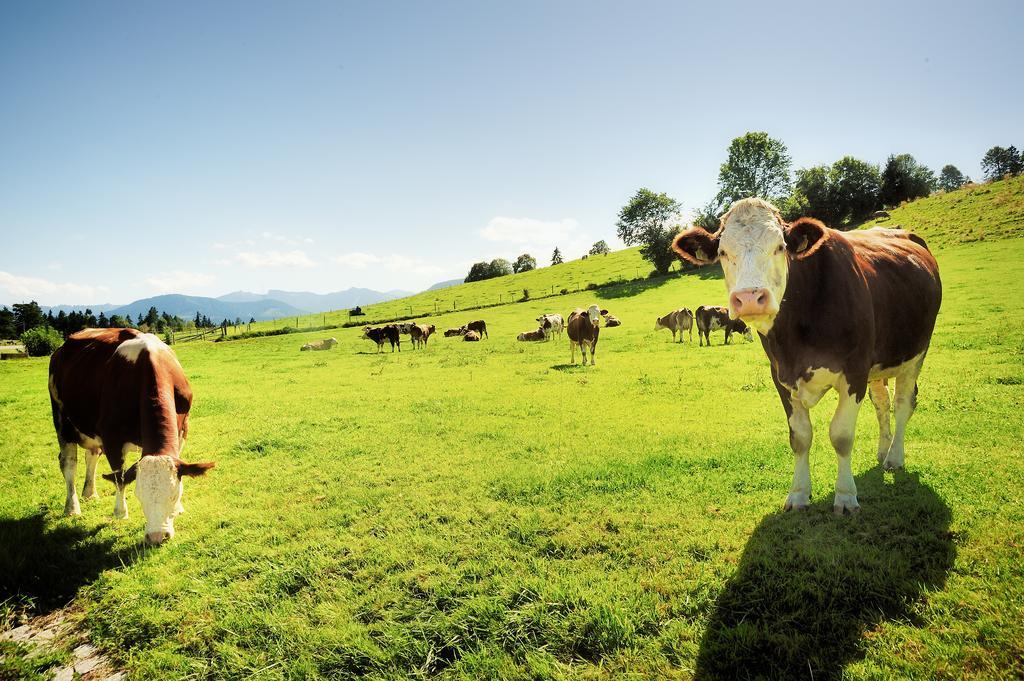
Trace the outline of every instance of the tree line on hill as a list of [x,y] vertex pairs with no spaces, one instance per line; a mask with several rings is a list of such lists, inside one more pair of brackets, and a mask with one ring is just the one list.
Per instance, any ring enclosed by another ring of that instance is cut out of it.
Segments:
[[[695,211],[693,223],[711,231],[718,230],[720,218],[734,202],[749,197],[760,197],[773,202],[787,221],[806,216],[817,218],[833,228],[848,229],[862,222],[880,210],[930,195],[936,191],[955,191],[972,181],[952,164],[945,165],[938,175],[909,154],[891,154],[882,168],[848,155],[829,165],[825,164],[791,171],[791,158],[784,143],[763,132],[751,132],[733,140],[727,151],[727,159],[719,168],[718,192],[708,203]],[[640,188],[621,210],[616,224],[618,237],[628,245],[640,245],[642,256],[654,266],[656,273],[666,273],[675,259],[670,249],[671,241],[684,223],[680,203],[666,194]],[[1021,153],[1013,146],[1006,148],[996,146],[986,151],[981,164],[986,180],[991,181],[1021,174],[1024,170]]]
[[[531,254],[523,253],[513,263],[501,258],[495,259],[490,262],[477,262],[472,265],[469,272],[464,280],[465,283],[484,280],[533,270],[537,268],[537,261]],[[604,240],[599,240],[590,249],[587,255],[606,255],[612,251]],[[564,262],[564,258],[559,248],[555,247],[551,257],[551,265],[556,265]]]
[[[194,319],[185,320],[178,316],[160,312],[151,306],[146,315],[139,314],[134,321],[130,314],[123,316],[116,314],[108,316],[102,310],[97,317],[90,308],[82,312],[60,310],[55,316],[52,310],[44,313],[36,301],[0,307],[0,339],[20,339],[26,346],[30,355],[49,354],[60,345],[67,336],[86,328],[135,328],[141,331],[167,336],[171,333],[242,325],[243,321],[239,318],[232,320],[224,319],[218,325],[207,316],[197,313]],[[249,323],[255,322],[255,318],[250,318]]]

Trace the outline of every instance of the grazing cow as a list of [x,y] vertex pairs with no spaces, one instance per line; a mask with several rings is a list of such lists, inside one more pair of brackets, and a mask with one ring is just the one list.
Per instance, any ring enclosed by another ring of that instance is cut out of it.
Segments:
[[317,341],[313,341],[305,344],[301,347],[301,351],[311,351],[328,350],[337,345],[338,341],[334,337]]
[[462,336],[463,340],[469,342],[476,342],[481,340],[480,335],[475,331],[471,330],[467,330]]
[[566,327],[570,342],[571,356],[571,363],[575,365],[575,351],[577,344],[581,352],[583,365],[586,365],[586,348],[590,347],[590,364],[595,365],[594,355],[600,332],[600,316],[609,314],[607,310],[599,309],[597,305],[592,305],[586,310],[577,308],[569,314]]
[[542,327],[540,327],[533,331],[529,331],[518,334],[517,339],[519,341],[544,341],[548,339],[547,331]]
[[556,334],[560,337],[564,329],[564,322],[563,317],[559,314],[544,314],[537,318],[540,328],[544,330],[546,337],[549,338]]
[[[136,482],[135,492],[145,517],[145,537],[151,543],[160,544],[174,535],[174,518],[182,512],[182,477],[203,475],[214,463],[187,463],[179,458],[188,432],[188,416],[192,400],[192,390],[175,355],[157,336],[132,329],[87,329],[74,334],[51,356],[49,367],[49,388],[53,420],[60,449],[59,460],[66,484],[65,516],[79,515],[81,511],[75,488],[78,446],[87,450],[84,500],[98,498],[95,487],[96,467],[100,453],[104,453],[113,473],[102,476],[116,484],[114,517],[124,519],[129,516],[124,492],[129,483]],[[140,460],[124,471],[125,453],[141,450]]]
[[[811,491],[808,454],[813,438],[809,410],[833,387],[839,396],[828,434],[839,460],[834,505],[836,514],[860,509],[850,463],[858,409],[869,387],[880,429],[877,457],[887,471],[904,466],[904,432],[916,405],[917,383],[941,302],[941,284],[936,261],[921,238],[902,230],[878,228],[847,233],[829,229],[816,219],[802,218],[786,225],[775,207],[757,198],[738,201],[721,219],[721,226],[714,235],[695,227],[677,236],[672,247],[684,258],[698,265],[722,260],[732,317],[742,319],[757,330],[771,366],[771,373],[788,419],[791,446],[795,455],[795,472],[785,509],[806,509]],[[889,378],[895,382],[895,432],[890,432]]]
[[464,331],[475,331],[480,338],[489,338],[486,324],[484,320],[477,320],[467,324],[463,327]]
[[694,312],[684,307],[671,312],[662,317],[657,318],[655,325],[654,330],[667,329],[671,330],[673,342],[675,342],[676,333],[679,332],[679,342],[683,343],[683,332],[688,330],[690,342],[692,343],[692,332],[694,324]]
[[749,342],[753,340],[752,331],[741,319],[730,319],[728,310],[722,306],[698,306],[695,314],[696,324],[698,328],[699,341],[702,347],[705,341],[710,348],[709,333],[721,329],[725,331],[725,345],[729,344],[732,333],[742,333]]
[[420,345],[425,346],[430,335],[436,331],[435,325],[428,325],[412,324],[410,330],[410,334],[414,349]]
[[451,337],[460,336],[465,333],[465,327],[456,328],[448,329],[444,331],[444,337]]
[[607,314],[603,315],[605,320],[605,327],[611,328],[621,326],[621,321],[614,315]]
[[386,326],[377,328],[369,327],[364,327],[362,338],[374,341],[377,345],[379,353],[383,351],[384,343],[390,342],[393,353],[397,345],[398,351],[401,352],[399,329],[396,325],[388,325]]

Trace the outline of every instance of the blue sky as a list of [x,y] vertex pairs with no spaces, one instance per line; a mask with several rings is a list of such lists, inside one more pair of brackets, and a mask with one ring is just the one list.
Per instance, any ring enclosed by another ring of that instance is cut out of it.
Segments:
[[450,2],[219,2],[215,3],[45,2],[11,0],[0,7],[0,304],[33,298],[44,304],[122,302],[166,292],[218,295],[237,289],[332,291],[354,286],[416,290],[465,273],[472,261],[529,252],[546,264],[555,245],[575,258],[599,238],[613,242],[616,212],[643,185],[679,198],[687,214],[712,196],[729,140],[750,130],[763,130],[787,143],[796,168],[833,161],[847,153],[880,164],[891,153],[909,152],[935,170],[950,162],[977,179],[981,155],[992,145],[1023,145],[1020,33],[1024,9],[1012,2],[756,3]]

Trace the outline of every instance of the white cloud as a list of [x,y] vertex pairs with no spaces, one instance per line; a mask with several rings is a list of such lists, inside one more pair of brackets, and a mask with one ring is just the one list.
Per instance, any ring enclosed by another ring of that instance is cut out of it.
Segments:
[[367,269],[370,265],[378,266],[391,272],[398,272],[422,275],[437,275],[447,271],[443,268],[418,258],[396,254],[381,256],[360,252],[353,252],[335,256],[330,259],[335,263],[356,269]]
[[60,283],[38,278],[17,276],[4,271],[0,271],[0,290],[4,290],[13,300],[20,301],[37,300],[43,304],[80,303],[98,302],[100,296],[106,295],[109,291],[108,287],[71,283]]
[[299,250],[285,251],[270,250],[261,252],[247,251],[241,252],[227,260],[219,261],[215,264],[236,263],[251,268],[314,268],[315,264],[304,251]]
[[381,263],[382,259],[378,256],[361,252],[353,252],[332,257],[331,260],[336,263],[358,269],[366,269],[369,265]]
[[570,218],[554,221],[546,221],[529,218],[514,218],[498,216],[491,219],[487,226],[480,230],[480,235],[486,240],[524,245],[553,247],[566,242],[574,236],[579,224],[577,220]]
[[215,275],[176,270],[162,273],[146,278],[145,282],[160,292],[180,292],[192,290],[207,286],[216,280]]

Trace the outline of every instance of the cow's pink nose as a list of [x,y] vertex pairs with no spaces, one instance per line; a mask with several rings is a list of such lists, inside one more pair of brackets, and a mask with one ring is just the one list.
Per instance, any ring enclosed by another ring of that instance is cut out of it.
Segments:
[[771,296],[770,292],[764,288],[750,288],[733,292],[730,297],[730,306],[734,318],[767,314],[770,310]]
[[157,532],[149,533],[146,534],[146,538],[149,543],[155,545],[160,545],[169,538],[170,534],[162,530]]

